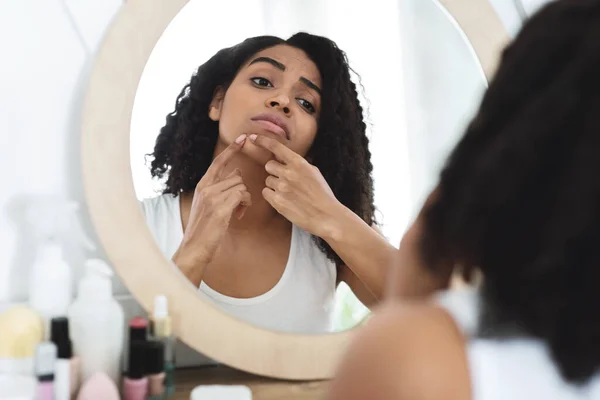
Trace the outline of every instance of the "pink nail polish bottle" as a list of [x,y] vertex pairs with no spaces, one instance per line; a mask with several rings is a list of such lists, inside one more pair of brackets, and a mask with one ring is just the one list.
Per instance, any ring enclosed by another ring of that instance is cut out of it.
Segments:
[[165,371],[165,348],[163,343],[159,341],[148,341],[147,357],[146,367],[149,386],[148,400],[164,400],[166,396],[165,380],[166,376]]
[[148,336],[148,329],[149,325],[147,320],[140,316],[136,316],[129,321],[129,335],[127,344],[124,348],[124,355],[123,359],[124,363],[123,368],[123,374],[125,377],[128,369],[129,361],[130,357],[129,356],[131,344],[134,342],[142,342],[147,340]]
[[123,396],[124,400],[146,400],[148,393],[148,379],[145,372],[146,350],[147,342],[143,341],[135,341],[130,344],[128,368],[126,375],[123,381]]
[[54,400],[54,383],[55,365],[57,357],[57,348],[55,344],[51,342],[42,342],[36,347],[35,370],[38,381],[36,400]]

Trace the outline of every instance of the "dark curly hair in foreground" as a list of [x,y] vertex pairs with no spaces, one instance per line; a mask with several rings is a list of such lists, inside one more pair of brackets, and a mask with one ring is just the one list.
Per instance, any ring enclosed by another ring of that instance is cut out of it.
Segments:
[[[208,110],[215,91],[218,87],[228,88],[240,68],[251,56],[264,49],[283,44],[303,50],[319,69],[322,79],[322,110],[318,123],[318,131],[312,147],[308,155],[313,163],[321,172],[338,200],[369,224],[374,223],[372,166],[363,114],[355,84],[350,80],[350,70],[346,56],[331,40],[305,33],[299,33],[286,40],[271,36],[261,36],[248,39],[235,46],[221,50],[198,69],[176,100],[175,110],[167,116],[165,125],[161,130],[152,153],[151,173],[154,178],[166,178],[165,194],[191,193],[211,164],[218,136],[218,123],[208,118]],[[341,259],[323,239],[315,238],[320,247],[330,259],[340,265]]]
[[470,268],[477,267],[484,276],[481,336],[501,338],[524,335],[544,340],[563,376],[571,382],[583,383],[600,369],[600,172],[600,0],[563,0],[547,5],[527,23],[516,39],[505,51],[496,76],[490,85],[477,114],[449,159],[442,173],[436,199],[424,215],[424,232],[421,248],[426,264],[439,272],[448,261]]

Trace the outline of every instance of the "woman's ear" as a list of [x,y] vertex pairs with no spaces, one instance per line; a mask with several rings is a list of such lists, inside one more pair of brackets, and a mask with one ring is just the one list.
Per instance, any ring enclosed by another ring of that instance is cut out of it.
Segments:
[[220,86],[215,89],[211,103],[209,107],[208,114],[209,118],[215,122],[220,120],[222,109],[222,107],[225,95],[225,90]]

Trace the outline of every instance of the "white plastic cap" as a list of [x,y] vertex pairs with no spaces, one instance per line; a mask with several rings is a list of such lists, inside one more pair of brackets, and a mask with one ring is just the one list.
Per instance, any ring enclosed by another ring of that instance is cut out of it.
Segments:
[[202,385],[194,388],[190,395],[190,400],[209,400],[207,399],[216,400],[252,400],[252,392],[248,386],[238,385],[224,386],[226,385],[210,385],[202,386]]
[[55,344],[51,342],[43,342],[38,345],[36,349],[35,368],[35,372],[37,376],[41,376],[54,374],[56,358],[57,358],[57,348]]
[[155,297],[154,302],[154,311],[153,315],[154,319],[160,319],[167,318],[168,316],[168,300],[166,296],[162,295],[159,295]]
[[85,266],[86,273],[79,283],[78,294],[81,297],[108,298],[112,297],[112,283],[111,279],[114,274],[113,272],[106,262],[100,259],[91,259],[86,261]]

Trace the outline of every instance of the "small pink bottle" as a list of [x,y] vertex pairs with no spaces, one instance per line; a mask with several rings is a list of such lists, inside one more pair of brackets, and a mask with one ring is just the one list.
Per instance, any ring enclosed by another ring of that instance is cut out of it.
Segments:
[[146,400],[148,393],[148,380],[145,369],[146,345],[146,341],[135,341],[130,343],[128,369],[125,377],[123,381],[123,400]]
[[166,376],[165,371],[165,348],[163,343],[159,341],[148,341],[147,345],[148,347],[146,354],[146,369],[149,385],[148,396],[147,400],[163,400],[167,397],[166,395],[165,380]]
[[51,342],[42,342],[36,347],[35,367],[35,371],[38,381],[36,400],[54,400],[54,383],[55,367],[57,356],[57,348],[55,344]]

